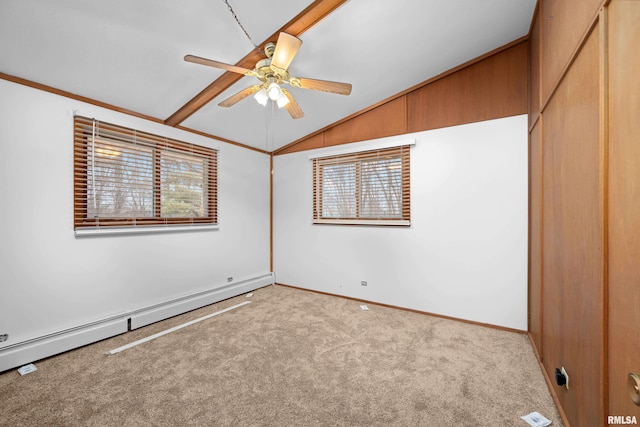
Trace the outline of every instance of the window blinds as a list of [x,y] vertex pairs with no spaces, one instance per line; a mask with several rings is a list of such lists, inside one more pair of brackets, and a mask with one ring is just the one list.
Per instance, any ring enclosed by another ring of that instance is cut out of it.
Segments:
[[410,225],[410,145],[327,157],[313,158],[313,223],[363,224],[384,225]]
[[91,227],[196,224],[217,224],[217,150],[171,139],[83,117],[75,116],[74,121],[74,224],[76,228]]

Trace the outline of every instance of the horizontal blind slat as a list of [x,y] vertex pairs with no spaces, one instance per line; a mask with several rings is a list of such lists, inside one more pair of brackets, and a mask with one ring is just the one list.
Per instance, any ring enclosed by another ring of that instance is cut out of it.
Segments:
[[131,225],[142,222],[146,224],[211,223],[217,223],[217,150],[83,117],[77,115],[74,120],[74,222],[76,227],[96,225],[105,226]]
[[373,221],[400,220],[407,224],[410,218],[409,146],[402,146],[387,149],[373,150],[350,154],[313,158],[313,195],[314,199],[313,218],[318,221],[325,220]]

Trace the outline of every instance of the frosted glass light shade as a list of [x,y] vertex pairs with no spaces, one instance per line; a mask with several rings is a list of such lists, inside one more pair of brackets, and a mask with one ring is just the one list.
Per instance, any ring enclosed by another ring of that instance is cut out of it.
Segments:
[[273,82],[269,85],[268,90],[268,94],[269,98],[273,101],[277,101],[279,99],[283,96],[282,92],[279,86],[274,82]]
[[281,108],[285,106],[290,102],[287,96],[283,94],[282,95],[277,101],[276,100],[278,108]]
[[254,98],[260,105],[265,106],[266,106],[267,102],[269,99],[267,92],[263,87],[261,90],[257,92],[254,96]]

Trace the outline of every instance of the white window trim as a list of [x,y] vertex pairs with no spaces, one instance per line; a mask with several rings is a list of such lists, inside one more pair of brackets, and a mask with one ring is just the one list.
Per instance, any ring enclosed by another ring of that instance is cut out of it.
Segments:
[[[349,148],[335,149],[321,149],[309,155],[309,160],[313,160],[317,158],[350,154],[396,147],[405,146],[415,146],[416,142],[415,138],[407,139],[393,141],[369,141],[365,143],[360,143],[360,142],[348,144]],[[358,146],[351,146],[356,144]]]
[[[362,143],[354,143],[348,144],[349,148],[333,149],[322,148],[309,155],[309,160],[313,162],[318,159],[369,152],[400,147],[415,147],[416,143],[415,138],[398,140],[387,140],[369,141]],[[311,222],[313,224],[357,225],[366,226],[411,226],[411,220],[403,219],[355,219],[351,218],[347,219],[341,218],[313,218]]]
[[328,224],[351,225],[364,225],[387,226],[407,226],[411,225],[410,220],[364,220],[342,219],[317,219],[312,221],[312,224]]
[[219,224],[205,224],[181,225],[172,224],[170,225],[155,225],[141,226],[111,227],[92,227],[76,228],[74,231],[76,237],[107,235],[120,235],[141,234],[164,233],[192,231],[196,231],[219,230]]

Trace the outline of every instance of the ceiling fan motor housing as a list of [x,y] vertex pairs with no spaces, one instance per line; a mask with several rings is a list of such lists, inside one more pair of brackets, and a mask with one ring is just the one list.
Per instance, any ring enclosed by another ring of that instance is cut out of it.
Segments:
[[271,58],[272,57],[275,50],[276,45],[274,43],[270,42],[266,44],[264,48],[265,56],[266,54],[267,58]]
[[264,83],[274,81],[279,84],[284,82],[287,83],[290,77],[288,72],[271,65],[271,58],[267,58],[257,62],[255,66],[254,70],[256,77]]

